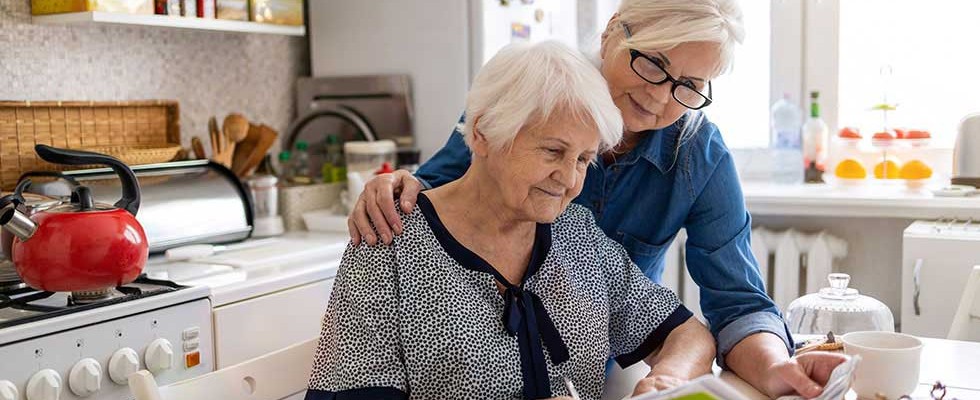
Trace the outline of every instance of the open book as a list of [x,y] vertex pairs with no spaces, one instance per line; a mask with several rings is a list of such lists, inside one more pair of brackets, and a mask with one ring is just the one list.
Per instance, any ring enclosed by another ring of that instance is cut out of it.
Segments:
[[[706,375],[693,380],[682,386],[663,391],[647,393],[633,398],[633,400],[749,400],[734,388],[715,375]],[[814,400],[842,400],[850,387],[855,369],[860,360],[860,356],[851,356],[848,360],[837,366],[832,373],[822,394]],[[777,400],[803,400],[801,396],[783,396]]]

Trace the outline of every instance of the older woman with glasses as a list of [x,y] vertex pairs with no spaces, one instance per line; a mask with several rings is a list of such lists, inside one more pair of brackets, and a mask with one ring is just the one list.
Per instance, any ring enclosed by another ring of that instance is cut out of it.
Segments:
[[535,45],[514,45],[499,52],[477,75],[467,98],[465,125],[460,129],[473,160],[461,178],[419,195],[416,207],[398,218],[404,230],[391,246],[350,245],[343,258],[324,320],[307,399],[538,399],[571,394],[567,381],[586,399],[598,399],[603,387],[605,362],[611,353],[623,367],[642,361],[667,366],[687,377],[709,372],[715,348],[709,332],[669,290],[647,279],[619,244],[605,236],[585,207],[569,203],[580,193],[588,169],[600,152],[619,143],[623,123],[599,72],[580,54],[559,44],[547,42]]
[[[774,397],[796,391],[805,397],[817,397],[831,370],[844,359],[830,353],[812,353],[793,358],[793,341],[776,305],[767,295],[750,247],[751,218],[746,211],[734,163],[718,128],[697,111],[711,104],[711,81],[731,66],[734,47],[744,35],[739,7],[735,0],[623,0],[617,13],[610,20],[602,36],[597,59],[613,100],[622,114],[625,126],[622,141],[602,154],[588,171],[582,192],[574,201],[590,210],[602,231],[625,247],[631,259],[656,283],[663,274],[665,252],[681,228],[687,228],[686,257],[689,274],[700,287],[701,309],[716,340],[718,365],[733,371],[761,391]],[[375,178],[365,188],[349,221],[353,241],[374,244],[380,240],[387,243],[403,231],[392,200],[397,192],[402,209],[411,210],[421,189],[442,186],[461,177],[472,157],[460,134],[454,132],[446,145],[413,176],[403,171]],[[654,365],[649,384],[660,387],[687,378],[666,367]]]

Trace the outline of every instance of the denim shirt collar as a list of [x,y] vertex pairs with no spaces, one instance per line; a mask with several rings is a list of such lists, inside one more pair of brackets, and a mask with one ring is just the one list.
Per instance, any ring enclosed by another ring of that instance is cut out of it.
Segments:
[[683,118],[676,123],[662,129],[644,131],[641,141],[633,151],[623,161],[630,163],[634,162],[637,157],[643,158],[655,166],[662,173],[666,174],[675,163],[675,149],[680,133],[680,128],[683,123]]

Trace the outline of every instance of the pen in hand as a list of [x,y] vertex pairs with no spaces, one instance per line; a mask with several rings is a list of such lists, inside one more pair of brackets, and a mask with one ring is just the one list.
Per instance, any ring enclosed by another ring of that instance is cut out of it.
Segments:
[[563,378],[565,386],[569,393],[570,397],[574,400],[580,400],[580,398],[574,386],[571,381],[567,378]]

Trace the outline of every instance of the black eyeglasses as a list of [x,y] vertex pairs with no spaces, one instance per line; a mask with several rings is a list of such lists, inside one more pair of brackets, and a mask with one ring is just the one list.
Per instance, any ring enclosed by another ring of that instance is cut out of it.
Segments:
[[[692,110],[698,110],[711,104],[712,89],[710,80],[706,84],[708,95],[701,93],[693,81],[688,79],[682,80],[675,79],[665,70],[664,61],[658,58],[649,56],[634,49],[628,49],[631,57],[630,63],[631,69],[641,78],[649,83],[656,85],[668,82],[672,84],[671,91],[672,97],[680,104]],[[623,22],[622,26],[628,40],[631,36],[630,29]]]

